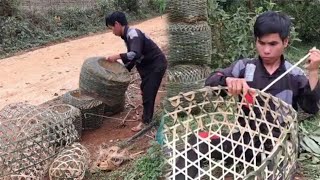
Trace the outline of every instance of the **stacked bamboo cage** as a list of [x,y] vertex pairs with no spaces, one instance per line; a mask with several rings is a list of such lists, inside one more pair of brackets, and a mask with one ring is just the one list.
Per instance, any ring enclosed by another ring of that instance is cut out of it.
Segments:
[[168,59],[169,65],[167,77],[168,89],[168,97],[173,96],[181,92],[186,92],[195,89],[203,87],[205,78],[210,74],[210,69],[208,66],[211,61],[211,30],[207,21],[208,17],[207,10],[207,0],[170,0],[168,2],[168,6],[169,16],[168,14],[169,26],[168,30],[169,38],[169,48]]

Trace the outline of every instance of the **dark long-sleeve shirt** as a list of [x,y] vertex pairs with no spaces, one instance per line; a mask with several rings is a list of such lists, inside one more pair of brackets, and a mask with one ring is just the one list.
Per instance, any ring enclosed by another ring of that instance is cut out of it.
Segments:
[[146,68],[151,69],[157,66],[161,66],[162,65],[166,66],[166,59],[164,55],[158,46],[148,37],[138,29],[126,26],[124,30],[124,36],[122,36],[123,41],[124,40],[127,47],[127,53],[124,53],[120,54],[120,56],[124,64],[125,64],[129,71],[136,65],[137,69],[141,72],[142,71]]
[[[230,66],[224,69],[216,71],[209,76],[206,80],[205,85],[210,86],[226,86],[226,77],[244,78],[249,86],[256,89],[262,90],[269,84],[282,74],[288,69],[293,66],[291,63],[285,60],[282,55],[281,60],[280,66],[271,76],[265,68],[260,58],[248,59],[242,59],[237,61]],[[312,114],[317,113],[319,109],[317,104],[318,104],[320,97],[320,89],[319,80],[315,88],[311,91],[308,79],[304,73],[300,68],[296,67],[290,72],[267,90],[266,89],[266,93],[269,93],[274,96],[279,98],[287,103],[292,105],[294,109],[298,110],[298,105],[306,112]]]

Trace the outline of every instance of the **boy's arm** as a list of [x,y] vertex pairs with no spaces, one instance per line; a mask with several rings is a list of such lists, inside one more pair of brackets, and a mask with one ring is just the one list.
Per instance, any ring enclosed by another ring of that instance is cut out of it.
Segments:
[[205,86],[219,86],[217,85],[223,86],[227,86],[226,82],[226,78],[228,77],[241,78],[241,72],[244,71],[245,67],[245,61],[243,60],[238,60],[230,66],[224,69],[221,69],[214,72],[209,75],[205,82]]
[[308,62],[306,68],[309,72],[309,78],[308,80],[305,76],[302,80],[301,84],[305,84],[303,88],[299,91],[302,95],[303,96],[299,97],[298,102],[301,108],[305,111],[309,113],[314,114],[318,112],[319,110],[318,103],[319,105],[320,95],[320,86],[318,74],[320,62],[320,50],[316,49],[311,49],[310,52],[311,54],[308,60]]
[[134,29],[132,29],[128,34],[128,46],[129,52],[120,54],[120,56],[124,64],[126,64],[126,67],[130,70],[132,69],[136,61],[139,62],[143,57],[142,53],[143,45],[143,37],[139,36],[138,32]]
[[304,81],[305,86],[300,89],[299,92],[301,94],[298,98],[298,102],[301,108],[306,112],[312,114],[316,114],[319,110],[318,104],[320,99],[320,87],[319,80],[316,85],[312,90],[311,88],[307,78],[305,77]]

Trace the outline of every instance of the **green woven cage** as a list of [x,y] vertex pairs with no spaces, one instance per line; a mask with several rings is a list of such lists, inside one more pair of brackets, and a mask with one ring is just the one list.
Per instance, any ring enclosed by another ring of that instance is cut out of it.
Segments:
[[103,57],[91,57],[86,59],[83,64],[81,69],[79,81],[79,89],[82,95],[86,95],[103,102],[105,104],[110,108],[118,109],[119,107],[123,109],[125,104],[125,93],[129,85],[130,81],[130,75],[128,71],[124,66],[119,63],[113,63],[109,62]]
[[[211,70],[208,66],[194,65],[175,65],[177,66],[169,67],[169,68],[167,72],[167,97],[170,97],[178,95],[177,94],[186,92],[190,91],[204,87],[204,83],[205,79],[210,75]],[[169,103],[164,102],[163,104],[166,108],[170,108],[171,106],[167,104]],[[194,99],[197,100],[202,98],[198,96]],[[193,110],[196,111],[197,107]]]
[[175,65],[177,66],[169,67],[169,68],[167,72],[167,97],[175,96],[179,93],[182,92],[186,92],[204,87],[204,82],[211,72],[211,70],[208,66],[198,65]]
[[76,90],[70,91],[64,94],[62,99],[64,103],[71,105],[79,109],[80,109],[81,113],[82,125],[83,130],[91,130],[95,129],[100,128],[103,123],[103,118],[100,116],[104,115],[106,105],[103,102],[86,95],[80,93],[80,92],[77,88]]
[[0,119],[1,124],[0,129],[0,179],[42,179],[47,171],[51,161],[64,146],[72,143],[79,137],[74,125],[75,117],[71,112],[59,113],[49,108],[35,108],[17,119]]
[[168,16],[169,22],[180,22],[193,23],[199,21],[206,21],[207,19],[208,14],[207,9],[207,0],[169,0],[168,3]]
[[169,36],[169,44],[170,44],[168,56],[168,61],[170,65],[185,64],[194,64],[201,65],[210,64],[211,58],[211,52],[212,44],[211,35],[211,31],[210,27],[207,22],[199,22],[195,24],[187,24],[183,23],[169,24],[168,30]]
[[[252,179],[283,180],[293,178],[296,164],[298,149],[298,138],[297,113],[292,107],[279,99],[270,95],[257,90],[253,99],[253,103],[249,103],[246,99],[241,96],[228,96],[226,88],[220,87],[206,87],[201,89],[182,94],[166,99],[171,106],[169,109],[164,109],[165,113],[163,117],[164,125],[164,147],[167,158],[167,163],[168,179],[212,179],[216,180],[229,179]],[[198,114],[191,113],[195,106],[202,110]],[[198,96],[202,96],[203,100],[200,102],[193,99]],[[185,115],[184,117],[178,116],[182,111]],[[210,103],[210,109],[203,108]]]

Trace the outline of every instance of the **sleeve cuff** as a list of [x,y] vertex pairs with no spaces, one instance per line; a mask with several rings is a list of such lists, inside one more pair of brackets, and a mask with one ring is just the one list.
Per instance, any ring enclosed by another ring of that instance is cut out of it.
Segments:
[[221,86],[226,86],[227,84],[226,85],[226,80],[227,76],[221,76],[220,81]]
[[320,83],[318,80],[317,84],[313,90],[312,91],[309,84],[309,87],[306,94],[314,96],[316,99],[317,100],[319,100],[320,98]]
[[126,64],[130,61],[127,59],[127,54],[125,53],[121,53],[120,55],[121,59],[125,65]]

